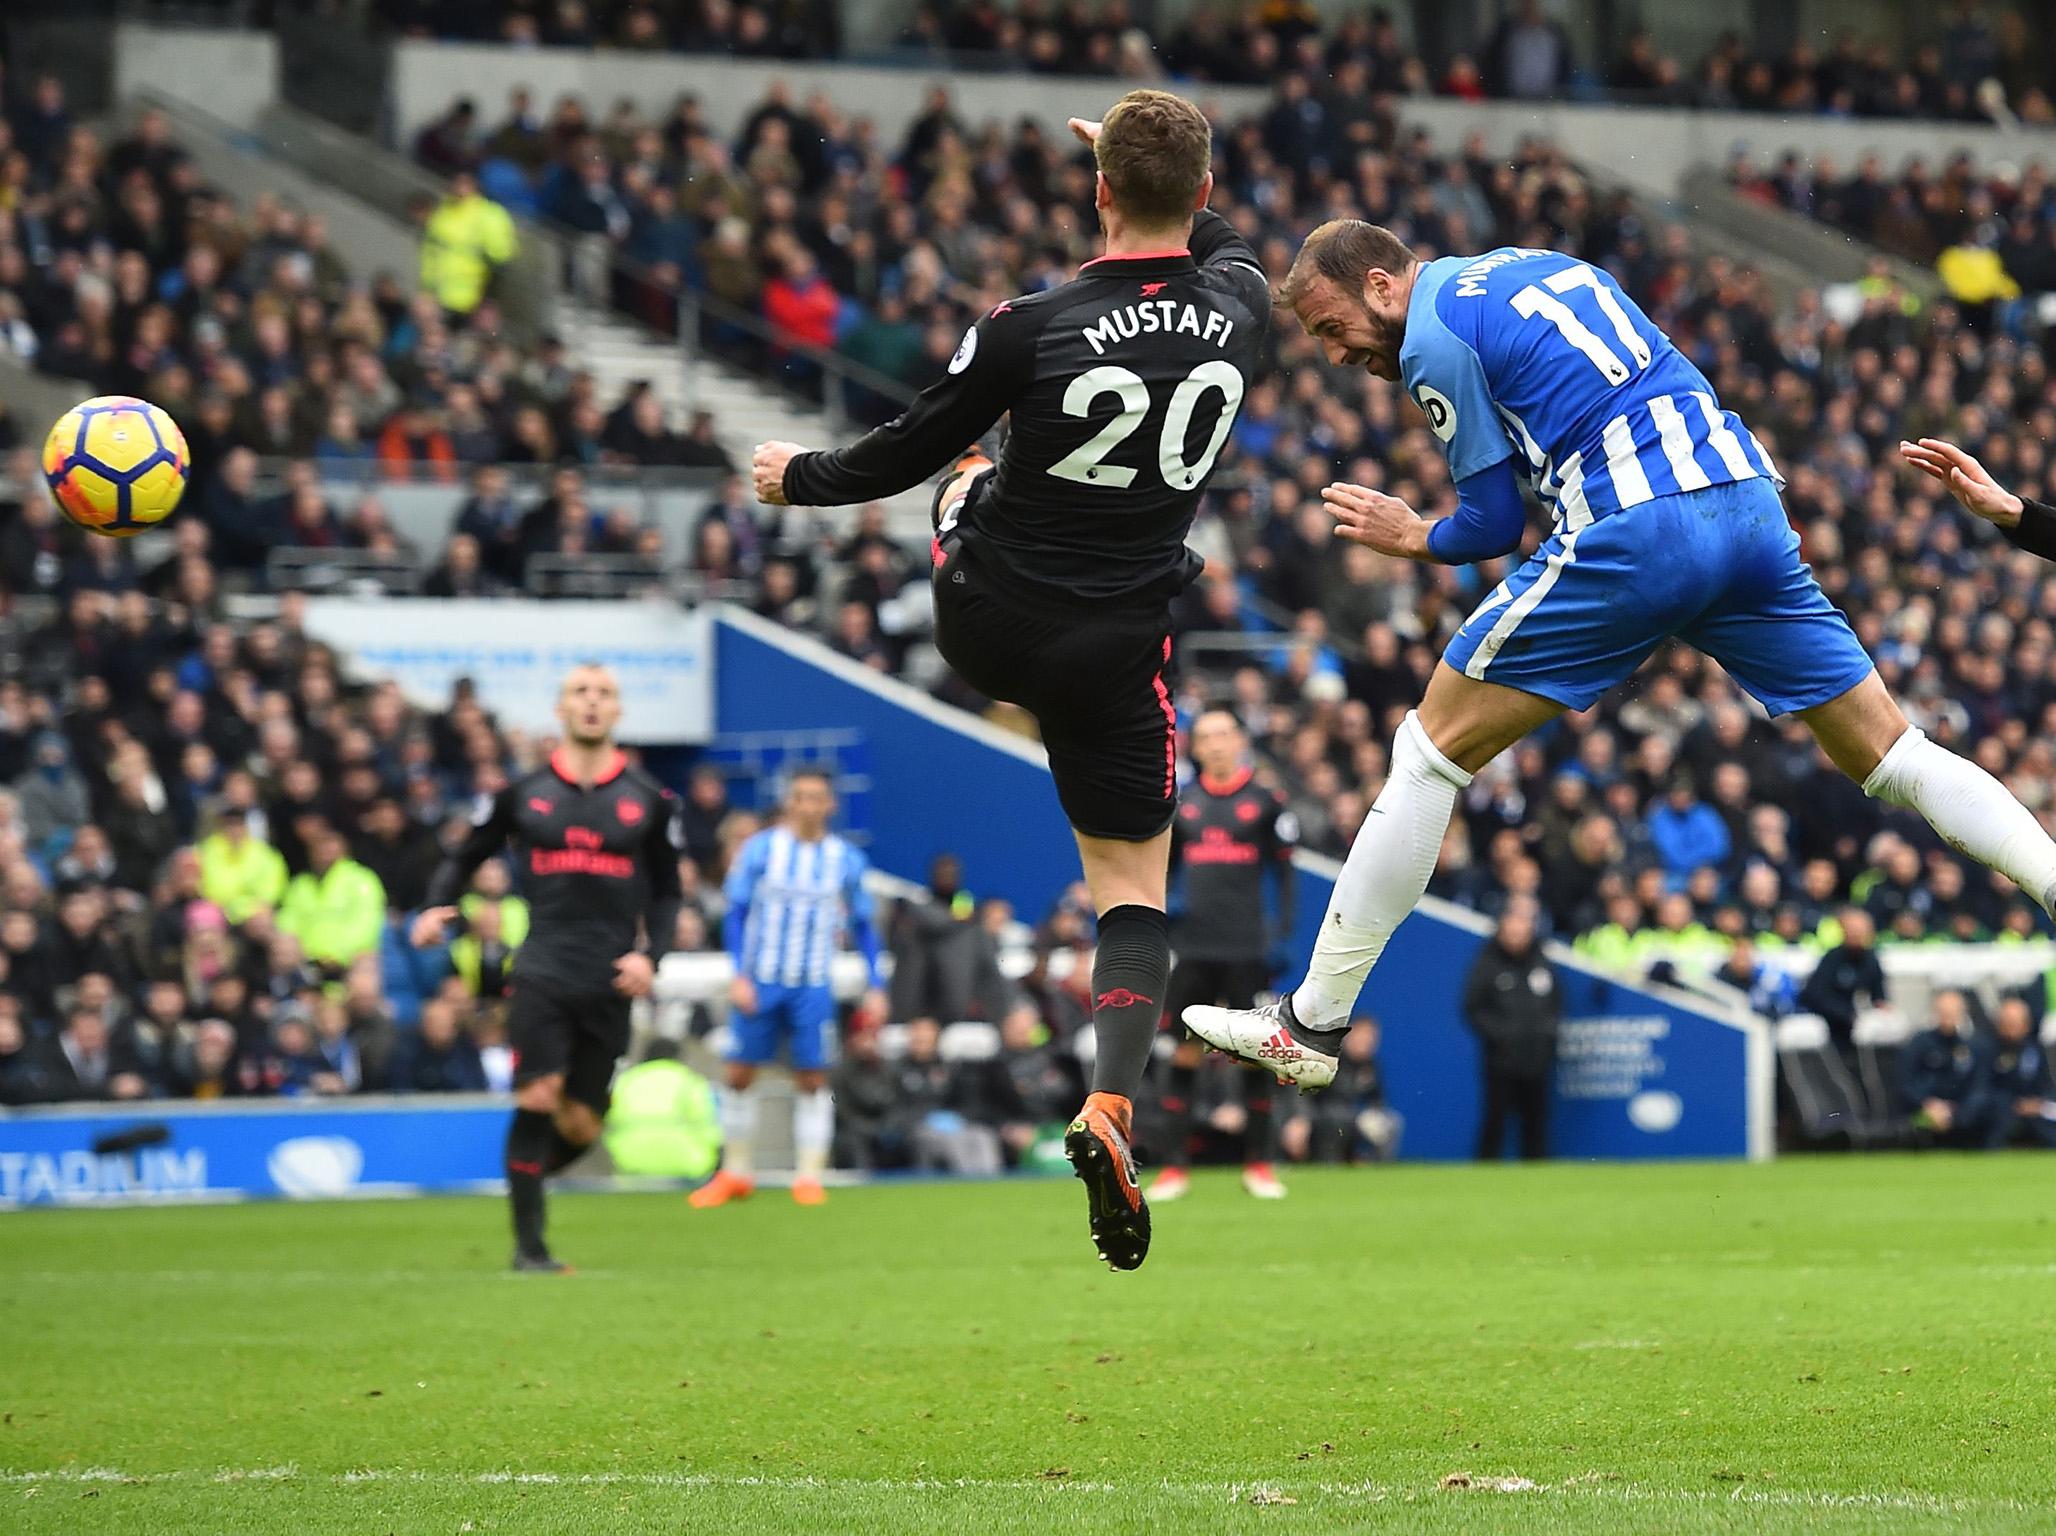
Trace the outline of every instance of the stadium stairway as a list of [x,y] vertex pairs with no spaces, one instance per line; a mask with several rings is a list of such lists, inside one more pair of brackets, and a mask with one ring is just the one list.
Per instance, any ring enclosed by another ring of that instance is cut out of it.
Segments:
[[[713,413],[720,440],[738,466],[746,470],[756,443],[783,439],[811,447],[830,447],[849,439],[854,429],[836,427],[822,410],[803,406],[773,387],[705,354],[693,354],[602,307],[568,295],[557,301],[555,330],[578,365],[593,372],[602,401],[613,402],[635,381],[647,380],[681,427],[688,411],[704,409]],[[924,543],[928,535],[930,491],[924,484],[886,502],[889,530],[898,538]]]
[[[550,230],[522,221],[523,254],[515,264],[509,319],[527,311],[527,330],[551,330],[563,340],[576,364],[594,372],[602,401],[610,406],[634,380],[648,380],[681,430],[688,411],[707,408],[715,418],[720,439],[739,467],[746,469],[755,444],[776,438],[813,447],[833,447],[851,434],[833,425],[823,411],[804,406],[774,386],[703,354],[691,353],[595,299],[593,274],[566,282],[566,270],[584,271],[584,262]],[[214,157],[217,179],[228,180],[221,157],[238,156],[255,172],[298,175],[297,200],[320,208],[340,234],[373,227],[399,231],[403,249],[380,248],[377,265],[410,272],[414,261],[414,237],[404,221],[409,200],[438,190],[441,181],[401,155],[279,101],[265,106],[248,132],[228,128],[185,104],[159,101],[170,110],[181,142],[193,141]],[[896,537],[924,543],[929,533],[928,489],[923,485],[887,503],[889,527]]]

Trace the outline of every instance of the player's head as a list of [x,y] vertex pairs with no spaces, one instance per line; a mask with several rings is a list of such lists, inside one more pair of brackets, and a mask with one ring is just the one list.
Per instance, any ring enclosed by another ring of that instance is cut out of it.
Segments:
[[1142,88],[1126,94],[1106,115],[1094,147],[1097,166],[1096,203],[1102,223],[1110,229],[1117,223],[1130,235],[1160,232],[1182,236],[1197,209],[1206,205],[1212,190],[1211,125],[1198,107],[1175,94]]
[[617,679],[611,669],[595,663],[576,666],[566,675],[560,688],[558,716],[568,742],[580,747],[596,747],[610,742],[621,715],[621,704]]
[[1290,309],[1306,332],[1320,341],[1330,364],[1364,368],[1381,378],[1398,379],[1408,306],[1419,261],[1410,248],[1390,230],[1360,220],[1342,219],[1323,223],[1310,234],[1275,296],[1278,306]]
[[823,768],[801,767],[787,775],[783,801],[783,812],[789,828],[802,838],[813,839],[824,833],[835,811],[836,801],[832,776]]
[[1240,721],[1229,709],[1214,706],[1201,713],[1191,726],[1189,745],[1191,756],[1202,775],[1217,780],[1228,778],[1242,766],[1247,746],[1247,738]]

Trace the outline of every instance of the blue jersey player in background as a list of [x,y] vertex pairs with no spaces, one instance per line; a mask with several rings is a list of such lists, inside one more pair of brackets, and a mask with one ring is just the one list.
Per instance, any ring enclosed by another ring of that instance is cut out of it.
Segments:
[[1604,271],[1552,251],[1517,248],[1423,262],[1388,229],[1344,219],[1314,230],[1277,295],[1332,361],[1401,382],[1446,452],[1460,500],[1453,515],[1429,521],[1400,500],[1357,485],[1333,484],[1323,493],[1344,537],[1392,556],[1458,564],[1517,552],[1526,527],[1525,489],[1554,519],[1550,535],[1466,620],[1394,741],[1387,782],[1359,832],[1334,891],[1304,983],[1264,1010],[1187,1009],[1184,1020],[1202,1039],[1310,1088],[1330,1082],[1357,996],[1392,933],[1424,893],[1458,794],[1493,757],[1564,711],[1588,708],[1671,637],[1711,655],[1772,715],[1797,714],[1835,764],[1877,798],[1920,812],[1952,846],[2010,877],[2047,910],[2056,899],[2056,843],[1995,778],[1911,727],[1800,556],[1771,458],[1703,376]]
[[804,1205],[820,1205],[833,1131],[833,1109],[826,1078],[835,1056],[836,1007],[830,969],[848,934],[865,958],[872,994],[866,1003],[881,1019],[884,1012],[873,902],[863,883],[869,861],[847,840],[829,830],[837,804],[830,775],[819,769],[801,769],[789,775],[779,823],[754,835],[738,850],[726,882],[725,942],[736,969],[731,988],[731,1040],[722,1112],[724,1143],[722,1169],[690,1199],[697,1209],[721,1205],[751,1194],[757,1108],[753,1091],[757,1072],[784,1056],[794,1076],[793,1134],[796,1159],[793,1199]]

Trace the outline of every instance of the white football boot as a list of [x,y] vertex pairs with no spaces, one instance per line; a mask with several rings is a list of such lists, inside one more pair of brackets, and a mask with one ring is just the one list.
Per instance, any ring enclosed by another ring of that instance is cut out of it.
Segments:
[[1183,1010],[1182,1023],[1197,1037],[1216,1050],[1271,1072],[1281,1083],[1296,1086],[1304,1093],[1327,1087],[1338,1073],[1340,1047],[1347,1030],[1312,1031],[1297,1023],[1287,995],[1255,1009],[1237,1010],[1207,1005],[1192,1005]]

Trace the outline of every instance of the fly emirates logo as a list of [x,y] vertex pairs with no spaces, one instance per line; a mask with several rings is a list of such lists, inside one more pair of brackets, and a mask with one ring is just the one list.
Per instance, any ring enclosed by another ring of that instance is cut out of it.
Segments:
[[1190,334],[1224,347],[1235,323],[1215,310],[1204,309],[1187,302],[1168,298],[1142,301],[1108,311],[1080,333],[1095,355],[1104,356],[1108,346],[1146,334]]

